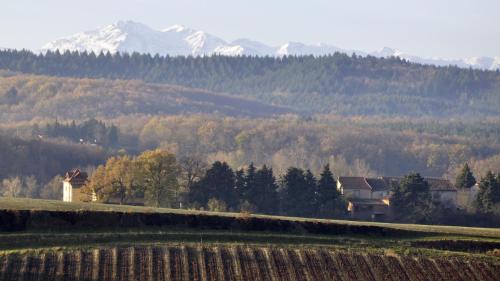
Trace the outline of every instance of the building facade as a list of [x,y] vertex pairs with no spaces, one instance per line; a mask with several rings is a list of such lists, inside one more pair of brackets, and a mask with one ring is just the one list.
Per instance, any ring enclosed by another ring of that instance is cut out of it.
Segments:
[[65,175],[63,182],[63,201],[68,202],[84,202],[92,200],[88,195],[82,192],[82,188],[85,184],[88,178],[88,173],[82,172],[78,169],[73,169],[75,170],[68,171]]
[[[341,194],[345,197],[348,203],[348,210],[352,218],[359,219],[383,220],[387,217],[391,215],[390,204],[392,193],[392,188],[395,184],[399,184],[401,177],[380,177],[376,178],[356,177],[339,177],[337,181],[337,188]],[[458,207],[457,190],[450,181],[445,179],[429,178],[423,178],[428,182],[431,195],[434,202],[438,203],[445,207],[454,208]]]

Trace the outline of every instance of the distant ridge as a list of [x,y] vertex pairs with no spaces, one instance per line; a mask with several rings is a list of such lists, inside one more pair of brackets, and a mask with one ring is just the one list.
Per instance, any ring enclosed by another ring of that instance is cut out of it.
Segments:
[[343,49],[332,45],[322,43],[314,44],[306,44],[298,42],[288,42],[278,46],[269,46],[263,43],[249,39],[239,39],[232,42],[228,42],[214,35],[180,25],[176,25],[160,30],[153,29],[141,23],[130,21],[121,21],[95,30],[78,33],[67,37],[58,39],[48,43],[42,47],[42,51],[54,50],[67,51],[92,51],[96,53],[105,52],[123,52],[134,53],[132,52],[177,56],[200,56],[217,54],[231,56],[249,55],[256,56],[310,55],[318,56],[332,54],[336,52],[351,54],[355,53],[363,56],[370,55],[378,57],[388,57],[397,56],[412,62],[441,66],[454,65],[460,67],[493,70],[500,69],[500,56],[492,57],[472,57],[461,59],[424,58],[412,55],[387,47],[380,50],[368,53],[364,51]]

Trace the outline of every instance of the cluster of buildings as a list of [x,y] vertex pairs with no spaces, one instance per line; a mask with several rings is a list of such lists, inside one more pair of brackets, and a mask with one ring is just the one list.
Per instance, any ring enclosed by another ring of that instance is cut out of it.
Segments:
[[[348,212],[353,219],[376,220],[383,220],[391,216],[391,206],[392,186],[399,183],[402,177],[377,177],[373,178],[365,177],[339,177],[337,180],[337,188],[348,203]],[[425,178],[429,185],[432,200],[439,203],[443,206],[449,208],[460,208],[464,209],[472,204],[478,190],[477,184],[469,189],[457,189],[449,180],[434,178]],[[63,201],[70,202],[81,202],[96,201],[98,197],[94,194],[90,196],[82,192],[82,188],[86,182],[88,177],[87,173],[76,169],[66,173],[63,183]],[[141,203],[134,203],[135,206]]]
[[[399,183],[402,179],[401,177],[378,177],[374,178],[362,177],[339,177],[337,181],[337,188],[344,197],[348,203],[348,210],[352,218],[356,219],[383,220],[391,215],[391,208],[390,208],[392,192],[392,186]],[[434,178],[423,178],[428,182],[432,200],[447,208],[464,209],[471,205],[476,196],[479,187],[476,185],[468,189],[457,189],[449,180]]]

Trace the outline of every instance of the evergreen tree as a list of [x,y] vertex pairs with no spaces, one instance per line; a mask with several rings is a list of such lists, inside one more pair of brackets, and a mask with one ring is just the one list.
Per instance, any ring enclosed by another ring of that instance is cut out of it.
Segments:
[[314,199],[315,188],[312,187],[312,180],[310,172],[307,176],[302,169],[291,167],[287,171],[283,178],[283,210],[286,215],[293,216],[310,216],[314,213],[311,209],[312,203]]
[[252,164],[251,162],[246,171],[246,174],[244,180],[245,181],[244,188],[242,195],[242,199],[248,201],[253,204],[254,203],[252,199],[253,198],[255,198],[256,194],[258,191],[256,185],[256,169],[253,163]]
[[226,162],[215,161],[212,165],[206,172],[204,177],[199,181],[193,185],[193,187],[190,191],[190,199],[192,203],[197,202],[203,206],[207,206],[208,201],[212,199],[224,202],[228,208],[233,209],[237,206],[237,202],[235,184],[235,174]]
[[491,212],[495,210],[495,205],[500,203],[500,176],[496,176],[490,171],[488,171],[485,177],[482,178],[479,183],[479,190],[476,198],[475,205],[478,210],[485,213]]
[[320,176],[318,183],[315,202],[316,202],[318,210],[317,215],[319,217],[330,218],[336,215],[345,211],[345,204],[342,199],[341,195],[336,186],[336,181],[332,172],[331,172],[329,164],[326,164]]
[[456,179],[456,186],[459,188],[469,188],[476,184],[476,180],[468,165],[466,162],[458,175]]
[[401,181],[393,186],[393,196],[391,200],[391,205],[396,219],[408,222],[413,222],[415,223],[424,222],[429,219],[434,207],[431,200],[429,185],[418,173],[410,173],[404,177]]
[[267,214],[275,214],[278,209],[278,197],[276,180],[273,174],[273,170],[265,165],[260,169],[256,171],[255,178],[255,192],[252,192],[252,196],[249,198],[252,205],[256,206],[259,212]]
[[246,184],[245,173],[244,169],[240,169],[235,172],[235,192],[240,200],[245,200],[242,198],[244,198],[246,190]]
[[306,185],[305,189],[308,191],[304,193],[303,201],[304,200],[306,204],[304,212],[305,212],[305,216],[312,217],[314,217],[317,213],[319,209],[316,201],[317,197],[317,181],[315,177],[312,172],[308,169],[307,169],[305,173],[305,179]]

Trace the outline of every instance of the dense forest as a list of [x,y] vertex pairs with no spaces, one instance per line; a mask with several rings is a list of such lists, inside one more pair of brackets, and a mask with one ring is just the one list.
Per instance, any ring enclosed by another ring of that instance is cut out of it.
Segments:
[[163,115],[198,113],[205,113],[235,116],[242,116],[257,117],[292,112],[292,110],[238,97],[218,94],[204,90],[169,85],[147,84],[141,81],[108,80],[100,79],[79,79],[26,75],[0,75],[0,120],[7,122],[26,120],[31,120],[35,118],[48,118],[66,120],[80,120],[94,118],[108,118],[126,115],[140,114]]
[[39,128],[36,124],[33,129],[33,136],[56,138],[62,138],[70,140],[73,142],[88,143],[96,145],[101,145],[105,147],[115,147],[118,143],[118,129],[115,125],[108,126],[103,122],[95,119],[91,119],[79,124],[74,121],[69,124],[60,123],[56,120],[53,124],[49,123],[44,128]]
[[103,162],[107,157],[106,152],[98,146],[80,145],[59,141],[36,139],[26,140],[0,134],[0,180],[5,178],[18,176],[25,177],[33,176],[40,183],[48,183],[54,176],[64,174],[68,169],[68,167],[81,167],[94,166]]
[[383,58],[352,56],[338,53],[330,56],[319,57],[307,56],[297,57],[291,56],[279,58],[263,57],[233,57],[217,56],[195,57],[164,57],[145,54],[116,54],[70,53],[48,52],[44,54],[35,54],[28,51],[0,50],[0,68],[18,72],[58,76],[87,78],[130,79],[138,79],[147,82],[174,84],[254,98],[267,103],[290,107],[305,113],[317,112],[356,115],[394,115],[475,116],[479,115],[496,116],[500,107],[500,72],[414,64],[398,58]]
[[[310,170],[317,175],[327,163],[338,175],[389,176],[399,176],[416,170],[425,176],[454,178],[461,165],[467,161],[477,176],[484,176],[488,170],[499,171],[500,163],[500,123],[494,120],[477,122],[447,120],[437,121],[402,119],[349,118],[330,116],[318,116],[311,119],[289,114],[274,118],[246,118],[205,115],[152,116],[132,115],[101,121],[91,119],[82,121],[42,119],[0,126],[0,130],[12,135],[16,134],[26,142],[41,142],[60,143],[72,143],[75,148],[93,147],[111,155],[126,153],[136,155],[145,150],[160,148],[171,151],[181,158],[195,156],[203,158],[206,162],[219,161],[226,162],[235,170],[251,162],[272,168],[276,175],[282,175],[291,166]],[[19,175],[30,176],[26,169],[22,169],[25,157],[13,158]],[[67,164],[66,169],[94,165],[88,161],[78,161]],[[89,136],[82,144],[76,136]],[[99,134],[105,141],[93,142]]]

